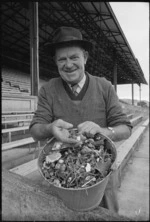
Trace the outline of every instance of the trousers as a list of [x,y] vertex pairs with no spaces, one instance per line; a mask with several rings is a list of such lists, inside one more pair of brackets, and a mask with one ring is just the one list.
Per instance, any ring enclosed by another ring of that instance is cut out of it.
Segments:
[[113,170],[109,177],[109,179],[104,193],[103,197],[99,206],[106,208],[113,212],[118,213],[119,209],[119,207],[117,195],[117,190],[119,185],[119,181],[118,172],[117,170]]

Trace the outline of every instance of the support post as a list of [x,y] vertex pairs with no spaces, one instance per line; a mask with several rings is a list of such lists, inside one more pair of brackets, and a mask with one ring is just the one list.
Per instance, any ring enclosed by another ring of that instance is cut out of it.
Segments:
[[139,85],[139,100],[141,103],[141,82]]
[[38,21],[38,2],[31,2],[33,1],[29,2],[30,8],[30,68],[31,86],[31,95],[36,96],[38,95],[39,79],[39,43],[39,38]]
[[116,53],[114,53],[114,61],[113,74],[113,83],[116,93],[117,91],[117,64]]
[[132,81],[132,105],[134,105],[134,85]]

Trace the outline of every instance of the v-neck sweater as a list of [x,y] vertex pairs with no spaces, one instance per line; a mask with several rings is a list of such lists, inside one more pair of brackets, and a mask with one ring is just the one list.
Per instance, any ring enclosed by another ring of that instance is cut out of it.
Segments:
[[117,95],[110,81],[106,80],[106,78],[102,77],[92,76],[91,74],[87,73],[89,81],[88,86],[86,90],[82,99],[80,100],[73,100],[69,95],[66,90],[60,77],[51,79],[46,84],[41,87],[39,92],[37,109],[30,125],[30,127],[37,123],[50,123],[57,119],[61,119],[68,122],[73,124],[74,127],[76,127],[81,123],[87,121],[92,121],[101,126],[101,127],[114,126],[121,124],[125,124],[131,127],[131,124],[126,115],[123,111]]
[[86,73],[86,79],[84,84],[81,90],[77,96],[76,96],[70,88],[68,84],[63,80],[62,81],[65,89],[72,101],[73,100],[79,101],[80,99],[80,102],[83,98],[88,87],[89,81],[89,77]]

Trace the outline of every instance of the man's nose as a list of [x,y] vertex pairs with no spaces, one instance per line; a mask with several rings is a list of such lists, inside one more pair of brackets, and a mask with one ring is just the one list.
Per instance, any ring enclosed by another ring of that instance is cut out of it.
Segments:
[[67,59],[65,65],[67,68],[73,67],[72,66],[72,61],[69,59]]

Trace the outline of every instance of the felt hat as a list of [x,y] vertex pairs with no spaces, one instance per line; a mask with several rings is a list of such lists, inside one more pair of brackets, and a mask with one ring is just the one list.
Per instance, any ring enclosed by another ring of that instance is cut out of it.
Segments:
[[52,42],[48,43],[45,44],[44,48],[46,53],[52,55],[53,57],[55,53],[55,49],[60,47],[67,46],[75,45],[80,46],[89,52],[91,51],[92,47],[92,43],[86,40],[83,40],[81,32],[77,29],[72,27],[66,27],[62,26],[64,27],[60,27],[55,31],[54,36]]

